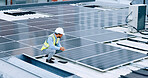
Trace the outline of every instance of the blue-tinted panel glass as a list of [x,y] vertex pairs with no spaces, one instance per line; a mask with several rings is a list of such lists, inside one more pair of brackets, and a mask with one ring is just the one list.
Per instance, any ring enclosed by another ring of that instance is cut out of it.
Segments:
[[79,61],[80,62],[94,67],[104,70],[115,66],[129,62],[134,60],[147,56],[144,54],[128,50],[119,50],[117,51],[116,51],[102,55],[97,56],[89,58]]
[[8,43],[0,44],[0,50],[4,51],[16,49],[27,47],[29,47],[23,44],[21,44],[17,42],[10,42]]
[[89,57],[94,55],[101,54],[115,50],[121,49],[119,48],[107,45],[101,44],[95,44],[93,45],[87,46],[74,49],[62,52],[63,53],[58,53],[59,56],[60,54],[60,56],[68,58],[74,60],[78,60]]

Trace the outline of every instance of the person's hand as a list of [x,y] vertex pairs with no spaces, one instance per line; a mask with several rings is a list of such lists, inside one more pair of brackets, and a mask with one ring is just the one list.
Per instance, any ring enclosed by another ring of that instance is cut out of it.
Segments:
[[61,52],[62,51],[65,51],[65,48],[64,47],[60,47]]

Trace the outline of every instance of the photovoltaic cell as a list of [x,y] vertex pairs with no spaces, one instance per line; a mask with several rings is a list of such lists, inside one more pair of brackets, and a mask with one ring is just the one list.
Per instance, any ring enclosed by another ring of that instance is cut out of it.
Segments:
[[47,31],[36,31],[38,32],[34,32],[24,33],[17,34],[6,36],[6,38],[7,38],[15,40],[20,40],[32,38],[44,36],[47,36],[53,32]]
[[8,25],[15,24],[15,23],[8,21],[3,21],[5,22],[0,22],[0,26]]
[[14,29],[13,30],[1,31],[0,34],[2,36],[10,35],[22,33],[27,32],[29,32],[41,30],[42,29],[40,29],[33,27],[25,27],[27,28]]
[[75,38],[77,38],[69,35],[65,35],[61,37],[63,38],[59,39],[62,41],[62,40],[66,40]]
[[4,26],[0,26],[0,29],[1,31],[6,30],[14,29],[19,28],[28,27],[26,25],[18,24],[12,24],[10,25]]
[[0,50],[5,51],[16,49],[27,47],[29,47],[23,44],[21,44],[17,42],[8,42],[10,43],[0,44]]
[[0,37],[0,43],[8,42],[13,41],[2,37]]
[[48,37],[49,36],[44,36],[42,37],[34,38],[20,41],[18,42],[26,44],[30,46],[35,46],[43,44],[44,42]]
[[87,46],[74,49],[66,51],[59,53],[57,54],[63,57],[66,57],[67,58],[75,61],[85,58],[96,55],[109,52],[111,51],[121,49],[116,47],[115,47],[103,44],[95,44]]
[[0,53],[0,58],[7,57],[11,55],[7,53]]
[[27,47],[19,49],[18,49],[5,52],[11,55],[19,55],[23,53],[27,54],[31,56],[35,56],[43,54],[44,53],[40,51],[42,50],[31,47]]
[[63,48],[64,46],[65,50],[65,51],[69,49],[76,48],[76,47],[80,47],[81,45],[74,46],[72,45],[65,44],[61,44]]
[[81,37],[93,35],[97,35],[101,34],[99,35],[107,33],[112,33],[114,31],[104,30],[106,29],[102,29],[96,28],[98,29],[92,29],[80,31],[71,32],[67,32],[67,34],[72,35],[77,37]]
[[61,44],[65,45],[64,44],[75,46],[82,46],[90,44],[93,44],[94,42],[87,40],[79,38],[77,38],[75,39],[63,41],[61,41]]
[[39,26],[43,25],[54,24],[61,23],[63,22],[57,20],[53,20],[47,21],[49,20],[45,21],[37,22],[28,23],[28,25],[33,26],[38,26],[41,25]]
[[68,19],[72,18],[71,19],[79,18],[79,14],[69,14],[71,15],[67,15],[57,16],[57,18]]
[[46,21],[49,20],[45,17],[46,18],[36,18],[32,19],[20,20],[15,21],[13,22],[20,23],[25,23],[23,24],[27,23],[36,22],[38,21],[38,22],[42,21]]
[[133,36],[131,35],[126,34],[122,33],[117,32],[119,33],[115,32],[112,32],[114,33],[109,33],[96,35],[85,37],[84,38],[92,40],[99,42],[111,41],[112,40],[121,39]]
[[120,50],[109,53],[102,55],[100,55],[93,57],[78,61],[85,64],[86,64],[90,66],[92,66],[102,70],[107,70],[108,69],[116,66],[119,65],[130,62],[130,61],[134,61],[134,60],[142,58],[147,56],[145,55],[147,54],[144,54],[128,50],[127,50],[121,49],[123,50]]
[[57,28],[60,27],[65,28],[75,26],[77,26],[77,24],[70,23],[66,23],[62,22],[64,23],[57,23],[53,24],[41,25],[36,26],[43,29],[49,29],[53,31]]

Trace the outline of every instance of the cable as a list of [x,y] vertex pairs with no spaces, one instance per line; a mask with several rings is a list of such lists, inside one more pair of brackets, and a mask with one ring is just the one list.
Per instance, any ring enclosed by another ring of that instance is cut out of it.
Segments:
[[132,0],[130,3],[130,5],[133,5],[134,0]]
[[126,17],[125,21],[127,24],[133,20],[129,20],[128,22],[128,17],[134,12],[130,12],[130,14]]

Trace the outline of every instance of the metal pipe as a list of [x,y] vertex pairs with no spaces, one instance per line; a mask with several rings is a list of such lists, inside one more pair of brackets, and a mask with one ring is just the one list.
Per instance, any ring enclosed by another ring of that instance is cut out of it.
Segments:
[[145,4],[145,0],[143,0],[143,4]]
[[5,5],[7,5],[7,0],[5,0]]
[[10,4],[12,5],[12,0],[10,0]]

